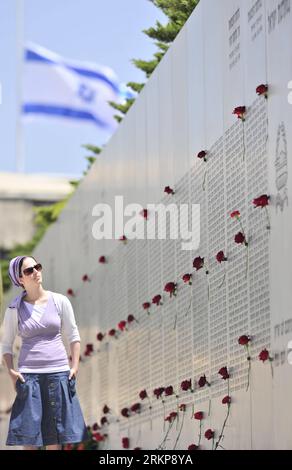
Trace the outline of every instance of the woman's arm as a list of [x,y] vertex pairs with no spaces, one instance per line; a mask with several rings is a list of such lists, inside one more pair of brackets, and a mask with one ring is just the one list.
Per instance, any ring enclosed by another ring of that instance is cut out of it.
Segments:
[[67,339],[70,344],[70,348],[72,360],[72,364],[70,372],[69,379],[74,375],[76,376],[78,371],[79,362],[80,356],[80,337],[78,329],[76,322],[74,312],[70,300],[66,296],[62,296],[62,326]]
[[23,377],[19,372],[14,369],[13,356],[13,344],[17,335],[18,329],[18,324],[17,309],[6,309],[3,324],[3,332],[1,350],[3,357],[4,361],[6,364],[8,372],[15,387],[16,382],[18,378],[22,381],[25,381]]

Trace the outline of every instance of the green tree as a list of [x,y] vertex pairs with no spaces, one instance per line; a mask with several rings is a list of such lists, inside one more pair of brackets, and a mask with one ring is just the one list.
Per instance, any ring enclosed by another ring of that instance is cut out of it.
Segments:
[[[148,79],[167,51],[169,46],[173,41],[199,2],[199,0],[148,0],[150,1],[165,14],[168,19],[167,23],[163,25],[158,20],[154,26],[144,30],[143,31],[147,36],[156,41],[155,44],[158,49],[156,53],[154,53],[154,58],[150,60],[134,59],[131,61],[136,67],[144,72]],[[119,111],[122,115],[126,114],[136,99],[127,99],[124,104],[118,104],[110,101],[111,106]],[[129,82],[127,86],[139,93],[142,89],[144,85],[143,83]],[[119,122],[124,118],[120,115],[115,115],[116,120]]]

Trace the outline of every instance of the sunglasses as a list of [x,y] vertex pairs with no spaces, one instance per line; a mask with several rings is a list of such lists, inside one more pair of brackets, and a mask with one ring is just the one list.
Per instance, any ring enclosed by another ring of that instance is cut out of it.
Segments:
[[37,264],[31,267],[26,268],[23,270],[23,274],[26,276],[28,276],[32,274],[35,268],[37,272],[42,271],[42,265],[39,263],[37,263]]

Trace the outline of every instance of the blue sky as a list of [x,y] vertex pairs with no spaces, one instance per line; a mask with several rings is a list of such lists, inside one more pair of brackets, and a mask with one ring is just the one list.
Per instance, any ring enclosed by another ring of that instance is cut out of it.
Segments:
[[[17,116],[18,102],[17,91],[21,83],[17,57],[21,51],[19,44],[31,41],[49,49],[67,58],[94,62],[109,66],[114,70],[121,82],[136,81],[145,81],[144,74],[131,63],[132,58],[151,59],[156,49],[154,42],[141,31],[154,25],[156,20],[166,23],[164,15],[147,0],[0,0],[0,81],[2,85],[2,103],[0,107],[0,171],[16,171],[16,153],[19,142],[23,142],[23,152],[25,159],[24,171],[28,173],[43,173],[62,174],[70,176],[79,176],[87,165],[85,157],[89,153],[80,146],[87,143],[99,145],[106,141],[107,135],[92,124],[70,125],[47,121],[29,122],[19,127]],[[23,5],[23,15],[17,15],[17,5]],[[21,139],[16,138],[21,134]]]

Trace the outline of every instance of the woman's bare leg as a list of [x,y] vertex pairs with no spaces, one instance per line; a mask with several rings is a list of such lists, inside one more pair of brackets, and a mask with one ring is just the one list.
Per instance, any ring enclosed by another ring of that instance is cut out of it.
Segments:
[[48,445],[46,446],[46,450],[61,450],[61,445],[57,444],[53,445]]
[[37,447],[36,446],[26,445],[28,446],[23,446],[23,450],[37,450]]

